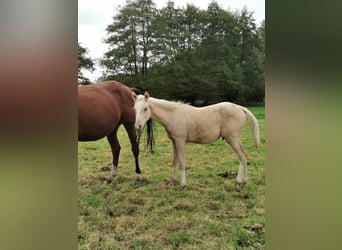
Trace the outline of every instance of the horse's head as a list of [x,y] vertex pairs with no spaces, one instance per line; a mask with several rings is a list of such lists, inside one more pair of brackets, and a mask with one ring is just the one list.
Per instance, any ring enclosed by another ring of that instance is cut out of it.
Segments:
[[135,123],[135,127],[137,130],[141,130],[143,129],[145,124],[151,117],[151,113],[149,100],[149,96],[148,92],[145,92],[144,95],[136,95],[133,91],[132,94],[135,103],[134,104],[134,108],[136,116]]

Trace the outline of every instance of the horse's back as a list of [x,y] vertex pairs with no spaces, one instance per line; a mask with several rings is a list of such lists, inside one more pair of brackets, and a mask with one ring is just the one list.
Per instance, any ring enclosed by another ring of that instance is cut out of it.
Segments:
[[221,124],[221,131],[222,135],[236,137],[240,137],[241,132],[244,127],[246,123],[246,114],[243,107],[239,105],[233,103],[227,102],[224,102],[217,104],[220,111],[221,121],[220,126]]
[[[78,135],[80,141],[97,140],[110,134],[113,130],[119,126],[122,121],[123,112],[126,117],[128,112],[132,113],[133,109],[133,104],[129,103],[131,98],[130,89],[126,86],[118,82],[113,81],[109,81],[81,87],[78,88]],[[134,118],[134,113],[130,115]]]
[[196,107],[188,106],[185,112],[188,117],[189,115],[190,120],[196,120],[202,122],[200,123],[220,124],[222,119],[223,122],[227,120],[228,119],[238,119],[243,115],[243,111],[240,106],[233,103],[227,102],[222,102],[215,104],[211,105],[202,107]]
[[186,114],[187,140],[188,141],[199,143],[211,143],[219,138],[224,135],[231,135],[236,131],[240,131],[244,127],[246,120],[246,116],[241,106],[231,103],[225,102],[215,104],[203,107],[195,107],[187,106],[185,110]]

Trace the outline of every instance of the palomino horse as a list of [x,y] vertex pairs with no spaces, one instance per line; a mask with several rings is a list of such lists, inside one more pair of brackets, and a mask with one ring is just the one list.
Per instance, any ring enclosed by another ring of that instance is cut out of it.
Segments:
[[186,183],[184,149],[186,142],[202,144],[208,144],[213,142],[222,137],[233,149],[236,153],[240,161],[236,182],[236,190],[240,191],[243,186],[247,181],[247,165],[246,152],[242,144],[240,139],[243,128],[247,120],[251,128],[253,140],[256,148],[260,145],[259,125],[257,120],[253,114],[244,107],[232,103],[226,102],[199,108],[184,104],[149,97],[149,95],[146,91],[144,95],[137,95],[133,92],[133,98],[135,102],[134,107],[136,114],[136,120],[135,125],[136,129],[143,129],[144,125],[148,119],[152,118],[164,126],[173,145],[173,181],[177,181],[177,166],[179,163],[181,170],[181,187],[185,187]]
[[137,177],[136,182],[140,182],[140,176],[141,172],[138,159],[139,151],[136,131],[134,127],[135,120],[134,103],[132,99],[132,89],[116,81],[109,81],[105,82],[78,87],[78,141],[94,141],[106,137],[111,147],[112,154],[113,158],[111,175],[107,182],[110,183],[117,174],[118,161],[121,148],[117,136],[117,131],[120,125],[123,124],[129,137],[133,154],[135,158],[135,164]]

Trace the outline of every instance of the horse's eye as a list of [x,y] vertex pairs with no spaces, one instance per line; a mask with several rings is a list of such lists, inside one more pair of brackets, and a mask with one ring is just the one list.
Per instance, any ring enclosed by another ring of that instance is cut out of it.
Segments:
[[147,108],[144,108],[144,111],[147,111]]

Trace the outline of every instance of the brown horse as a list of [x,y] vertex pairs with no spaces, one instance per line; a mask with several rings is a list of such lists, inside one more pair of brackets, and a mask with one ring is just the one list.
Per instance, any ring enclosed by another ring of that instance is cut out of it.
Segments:
[[111,177],[107,181],[109,184],[117,174],[118,161],[121,148],[117,136],[117,131],[120,125],[123,124],[129,137],[133,154],[135,158],[135,164],[137,177],[136,182],[140,182],[140,176],[141,172],[138,159],[139,149],[137,139],[137,134],[134,128],[135,119],[134,102],[132,98],[132,89],[116,81],[109,81],[105,82],[78,87],[78,141],[94,141],[106,137],[111,147],[113,157]]

